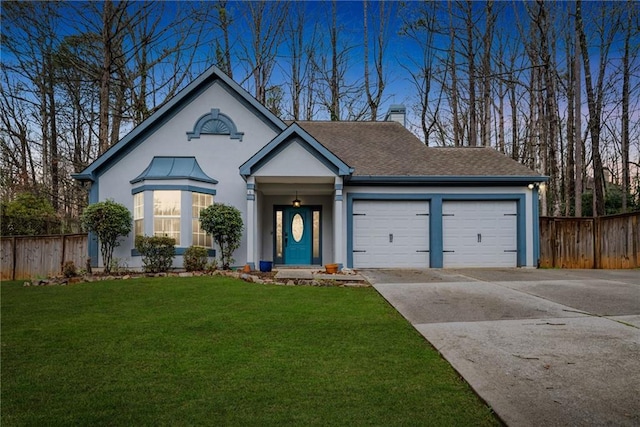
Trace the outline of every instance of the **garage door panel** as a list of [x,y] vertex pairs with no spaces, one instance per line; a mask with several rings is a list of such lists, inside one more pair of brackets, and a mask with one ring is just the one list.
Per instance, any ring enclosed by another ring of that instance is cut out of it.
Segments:
[[517,263],[517,207],[514,201],[450,201],[443,203],[443,244],[444,248],[443,261],[445,267],[515,267]]
[[429,229],[428,202],[424,201],[355,201],[354,205],[353,258],[355,267],[365,268],[398,267],[429,267],[428,247],[429,243]]

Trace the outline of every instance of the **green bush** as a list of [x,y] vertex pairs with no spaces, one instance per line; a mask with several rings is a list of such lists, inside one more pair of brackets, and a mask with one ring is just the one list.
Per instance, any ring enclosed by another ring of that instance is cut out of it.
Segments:
[[243,226],[242,216],[239,210],[232,206],[219,203],[214,203],[201,211],[200,216],[201,228],[213,237],[214,240],[220,249],[220,257],[223,269],[228,270],[234,261],[233,256],[234,251],[239,248],[242,236]]
[[123,205],[107,199],[106,201],[93,204],[88,206],[84,211],[81,218],[83,226],[86,230],[95,233],[100,243],[100,247],[102,255],[104,271],[108,274],[111,270],[113,252],[115,247],[119,246],[119,237],[128,235],[132,227],[132,216],[128,209]]
[[14,200],[7,202],[4,201],[0,203],[0,234],[4,236],[21,235],[33,235],[56,234],[61,231],[61,224],[51,203],[44,198],[31,193],[21,193],[16,196]]
[[69,278],[74,277],[78,275],[76,267],[73,261],[68,261],[64,263],[63,268],[63,275],[67,278]]
[[190,246],[185,252],[183,258],[183,262],[184,268],[188,271],[205,271],[208,261],[208,251],[206,248],[199,246]]
[[175,254],[175,239],[169,237],[151,236],[143,236],[137,235],[135,241],[135,248],[141,255],[145,271],[154,273],[161,272],[165,272],[171,268]]

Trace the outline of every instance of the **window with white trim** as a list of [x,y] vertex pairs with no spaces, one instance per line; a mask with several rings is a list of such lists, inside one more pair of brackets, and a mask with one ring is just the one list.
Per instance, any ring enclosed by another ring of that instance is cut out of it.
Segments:
[[157,190],[153,192],[154,208],[154,236],[165,236],[175,238],[176,245],[180,245],[181,196],[181,191],[177,190]]
[[213,195],[194,192],[192,194],[192,245],[205,247],[209,248],[212,247],[212,237],[203,230],[202,230],[199,218],[201,210],[204,209],[213,204]]
[[133,202],[133,211],[134,231],[134,235],[144,235],[144,194],[145,193],[141,192],[134,195]]

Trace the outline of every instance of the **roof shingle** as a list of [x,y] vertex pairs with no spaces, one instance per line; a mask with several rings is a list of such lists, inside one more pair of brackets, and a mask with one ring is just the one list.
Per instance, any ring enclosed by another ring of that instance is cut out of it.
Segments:
[[491,148],[485,147],[427,147],[413,134],[398,122],[344,122],[301,121],[296,122],[320,143],[355,170],[353,176],[441,176],[445,177],[460,176],[522,176],[540,177],[540,174]]

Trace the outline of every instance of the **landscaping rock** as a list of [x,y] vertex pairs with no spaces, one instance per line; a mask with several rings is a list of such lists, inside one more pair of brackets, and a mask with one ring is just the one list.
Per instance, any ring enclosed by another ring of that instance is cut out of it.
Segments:
[[347,282],[345,283],[344,283],[340,286],[347,287],[369,287],[370,285],[366,282]]
[[180,277],[193,277],[193,273],[189,272],[182,272],[177,275]]

